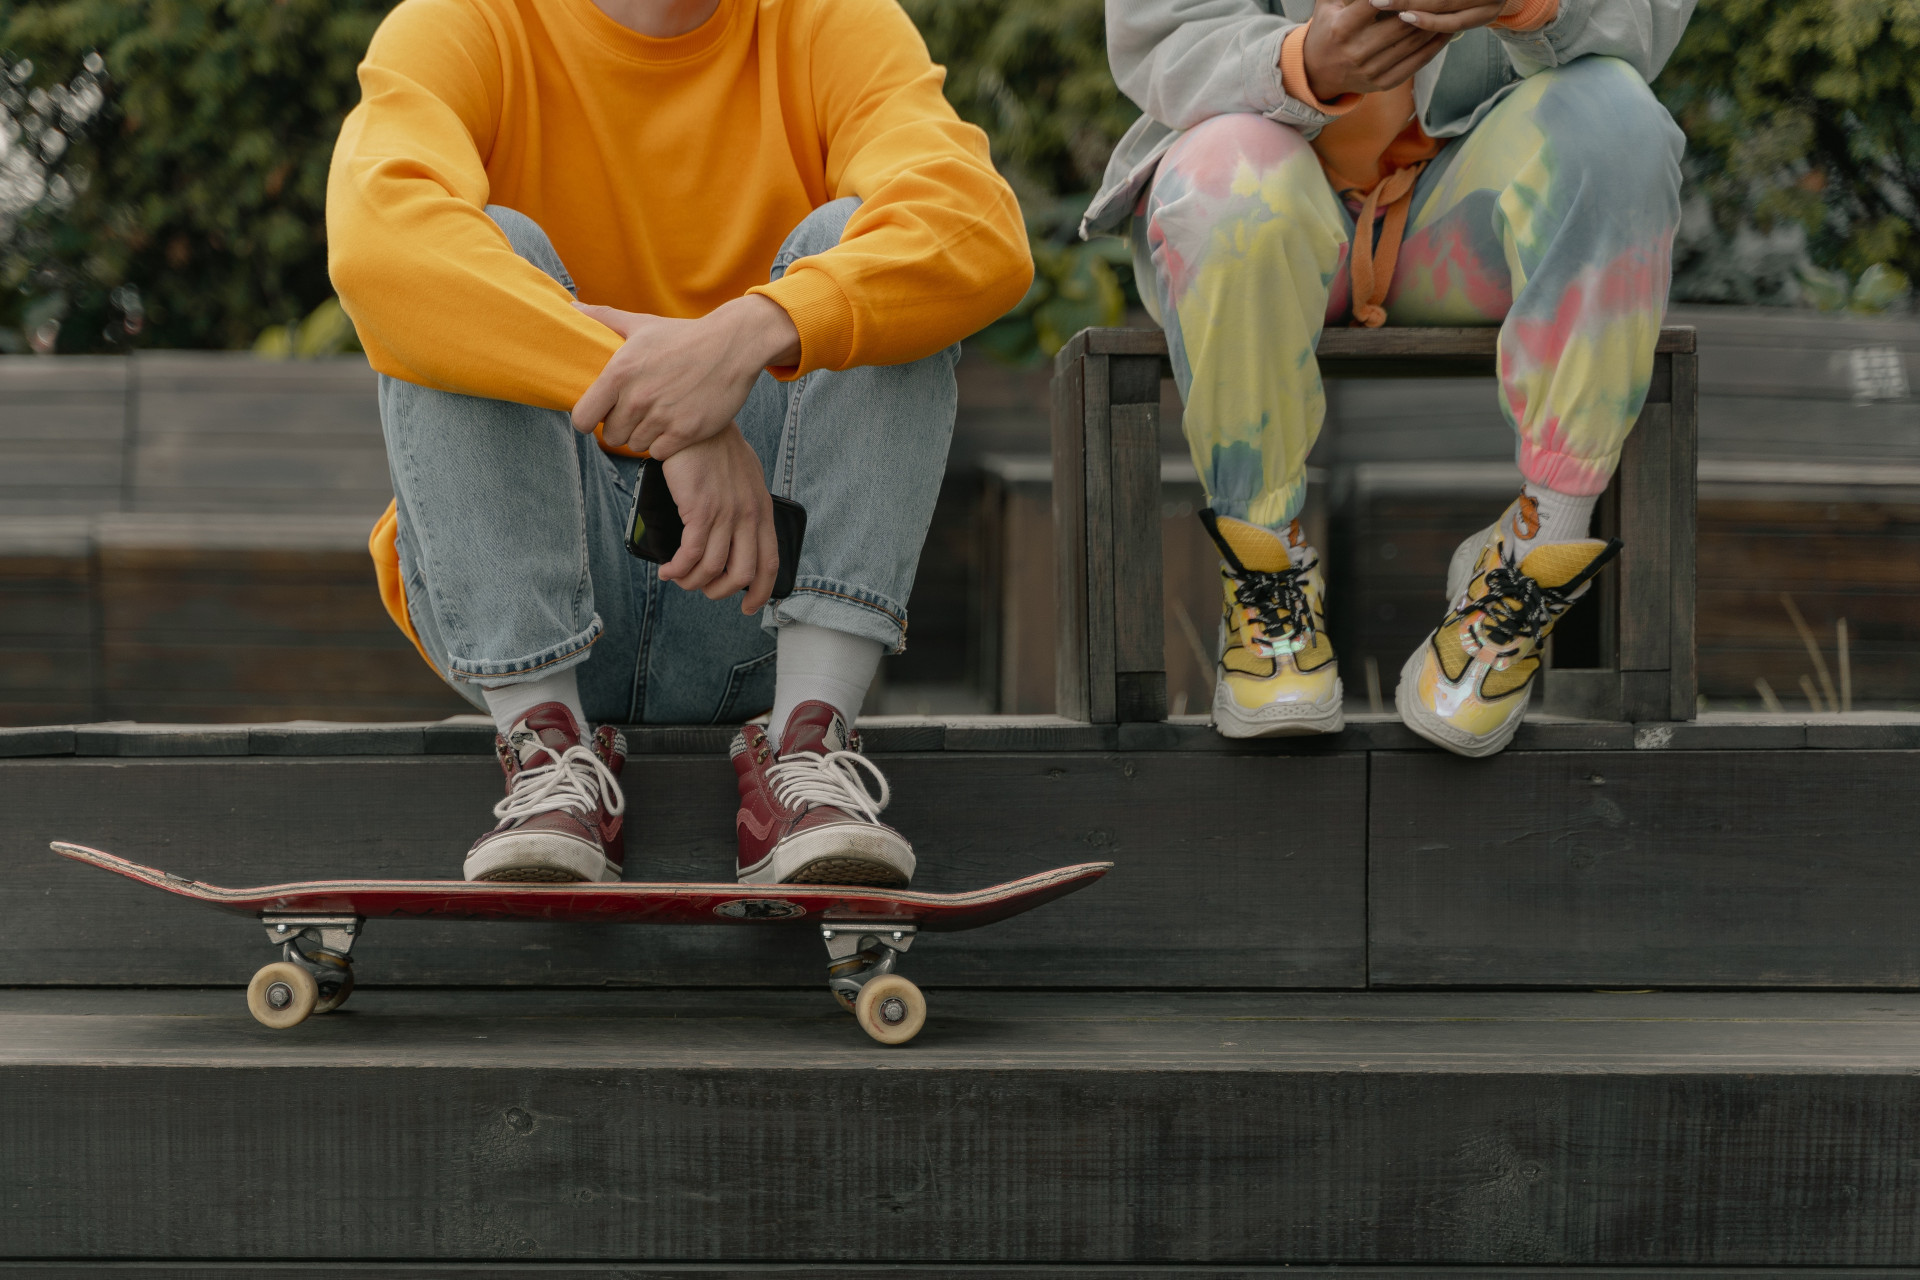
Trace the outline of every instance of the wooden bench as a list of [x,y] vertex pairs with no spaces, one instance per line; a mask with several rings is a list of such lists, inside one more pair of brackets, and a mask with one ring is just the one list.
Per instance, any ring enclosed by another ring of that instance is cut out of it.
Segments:
[[[1060,610],[1055,692],[1059,715],[1093,723],[1161,721],[1168,711],[1163,653],[1158,437],[1162,379],[1170,376],[1165,334],[1157,329],[1088,329],[1076,335],[1056,356],[1052,416],[1053,511]],[[1571,614],[1567,624],[1597,626],[1597,666],[1553,668],[1543,679],[1541,709],[1591,719],[1642,721],[1690,720],[1695,716],[1694,598],[1697,402],[1695,332],[1688,326],[1661,331],[1648,400],[1623,452],[1620,468],[1599,506],[1598,535],[1622,535],[1627,547],[1594,587],[1598,607]],[[1327,330],[1317,348],[1323,375],[1329,378],[1420,377],[1490,377],[1495,373],[1496,329],[1387,328]]]

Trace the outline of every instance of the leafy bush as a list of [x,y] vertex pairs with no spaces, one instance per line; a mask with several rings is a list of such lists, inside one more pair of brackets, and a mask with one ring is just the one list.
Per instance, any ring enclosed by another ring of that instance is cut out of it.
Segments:
[[[96,53],[112,93],[90,126],[61,131],[71,144],[42,176],[67,178],[63,196],[42,198],[0,229],[0,346],[15,345],[61,311],[60,350],[110,349],[144,320],[151,345],[301,350],[332,335],[326,303],[323,192],[334,135],[359,93],[353,71],[390,0],[0,0],[0,54],[33,67],[21,90],[72,86]],[[1920,267],[1920,238],[1913,230],[1920,193],[1920,0],[1704,0],[1678,55],[1657,87],[1691,136],[1689,217],[1678,256],[1682,297],[1888,306]],[[1029,296],[980,340],[1011,360],[1036,360],[1083,323],[1110,323],[1134,296],[1126,253],[1114,240],[1083,246],[1071,233],[1113,142],[1137,114],[1112,83],[1104,61],[1102,0],[902,0],[949,73],[947,92],[962,115],[985,129],[1027,212],[1039,270]],[[1,105],[0,128],[30,124],[34,113]],[[8,173],[0,167],[0,206],[9,198]]]
[[1897,301],[1920,268],[1920,237],[1913,228],[1920,209],[1920,0],[1704,0],[1669,68],[1656,87],[1688,135],[1694,198],[1680,261],[1681,289],[1703,300],[1768,301],[1800,299],[1819,305],[1881,309]]
[[63,351],[107,346],[102,329],[124,312],[113,304],[113,290],[132,285],[145,307],[146,342],[167,347],[246,347],[269,326],[298,321],[332,293],[325,274],[324,191],[332,141],[358,94],[354,70],[389,0],[0,0],[0,49],[35,65],[32,83],[45,86],[72,76],[90,53],[102,58],[114,91],[100,125],[74,143],[71,164],[87,174],[53,241],[23,248],[15,238],[0,240],[0,326],[18,329],[30,308],[47,305],[50,283],[64,293],[71,314],[58,339]]

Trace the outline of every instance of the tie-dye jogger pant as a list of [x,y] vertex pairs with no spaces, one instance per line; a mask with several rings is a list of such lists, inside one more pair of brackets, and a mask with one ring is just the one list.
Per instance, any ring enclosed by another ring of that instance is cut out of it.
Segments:
[[[1591,57],[1532,76],[1492,109],[1474,130],[1449,144],[1421,175],[1386,304],[1389,325],[1502,325],[1498,347],[1499,405],[1518,433],[1518,463],[1524,478],[1573,495],[1602,492],[1645,398],[1670,280],[1671,244],[1679,219],[1681,133],[1636,71],[1619,60]],[[1322,425],[1326,400],[1313,352],[1322,327],[1349,317],[1348,251],[1355,222],[1300,133],[1256,114],[1216,116],[1183,134],[1163,158],[1132,230],[1143,295],[1166,329],[1193,457],[1216,512],[1277,529],[1296,516],[1303,500],[1306,457]]]

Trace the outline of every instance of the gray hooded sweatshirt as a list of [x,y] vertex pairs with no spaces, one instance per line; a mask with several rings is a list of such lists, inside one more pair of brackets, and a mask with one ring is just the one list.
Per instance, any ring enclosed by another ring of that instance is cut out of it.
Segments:
[[[1106,24],[1110,66],[1120,88],[1144,112],[1117,145],[1080,229],[1082,236],[1118,228],[1130,214],[1166,150],[1184,130],[1223,113],[1256,113],[1296,128],[1311,140],[1332,117],[1286,94],[1278,61],[1285,34],[1311,17],[1315,0],[1106,0]],[[1556,17],[1539,31],[1519,32],[1479,28],[1460,34],[1413,78],[1418,121],[1429,137],[1450,138],[1469,132],[1521,79],[1587,55],[1613,56],[1628,62],[1650,83],[1664,66],[1690,18],[1696,0],[1561,0]]]

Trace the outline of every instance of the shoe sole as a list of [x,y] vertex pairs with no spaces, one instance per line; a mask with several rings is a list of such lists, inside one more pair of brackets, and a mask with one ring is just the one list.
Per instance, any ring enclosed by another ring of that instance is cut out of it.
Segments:
[[543,883],[611,883],[622,879],[621,869],[609,861],[597,846],[552,832],[511,833],[491,840],[469,854],[462,870],[467,881]]
[[898,888],[909,885],[917,861],[905,839],[884,828],[854,822],[812,829],[784,841],[762,863],[737,878],[743,884],[838,884]]
[[1523,719],[1531,688],[1523,695],[1519,710],[1494,733],[1483,738],[1451,725],[1421,703],[1415,692],[1421,667],[1431,640],[1430,636],[1403,664],[1394,697],[1396,709],[1406,726],[1421,737],[1455,754],[1469,758],[1482,758],[1499,753],[1510,743]]
[[1280,703],[1250,711],[1238,705],[1224,680],[1216,682],[1211,720],[1217,732],[1228,739],[1245,739],[1337,733],[1344,729],[1343,686],[1336,677],[1329,699],[1319,703]]

